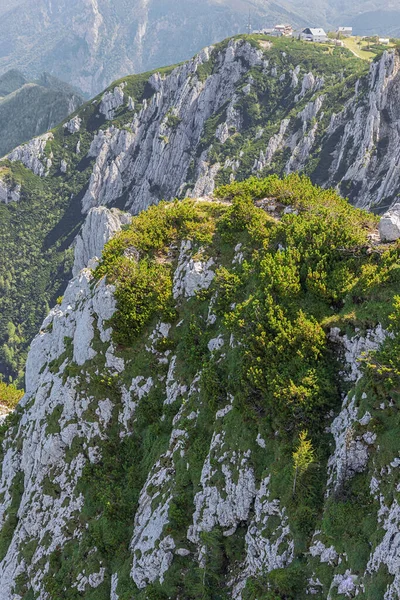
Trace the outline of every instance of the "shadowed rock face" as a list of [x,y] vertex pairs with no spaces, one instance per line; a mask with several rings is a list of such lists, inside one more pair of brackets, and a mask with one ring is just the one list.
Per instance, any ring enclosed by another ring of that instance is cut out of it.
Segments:
[[[371,65],[369,76],[358,86],[355,98],[345,107],[343,111],[333,118],[329,134],[333,137],[337,136],[339,140],[332,155],[333,160],[329,170],[329,178],[327,183],[338,184],[344,195],[348,194],[353,202],[364,208],[379,207],[381,211],[389,207],[396,197],[399,187],[399,135],[400,113],[399,109],[400,89],[400,60],[397,53],[384,52],[381,60]],[[340,133],[344,126],[344,132]]]
[[88,265],[91,260],[95,260],[100,258],[105,244],[118,232],[121,231],[121,226],[128,224],[131,220],[131,216],[116,209],[108,209],[104,206],[91,209],[86,219],[81,232],[78,236],[75,243],[75,259],[73,269],[73,275],[77,275],[82,269]]
[[[314,72],[304,72],[302,65],[277,67],[265,52],[241,40],[232,40],[221,52],[208,47],[194,58],[166,75],[153,73],[146,83],[146,97],[135,105],[124,82],[104,93],[99,102],[98,116],[110,124],[93,135],[87,157],[95,162],[82,202],[82,211],[85,215],[93,206],[112,205],[124,198],[124,208],[134,214],[159,201],[185,195],[204,196],[212,193],[216,185],[230,180],[273,170],[285,174],[305,170],[322,186],[335,186],[357,206],[384,211],[395,201],[400,186],[399,123],[400,58],[395,51],[385,52],[363,78],[342,83],[348,99],[340,104],[328,90],[333,78]],[[256,135],[249,133],[255,128],[242,106],[247,96],[259,102],[257,110],[262,106],[262,96],[255,99],[253,94],[260,94],[253,84],[254,73],[261,75],[270,86],[277,80],[276,107],[261,119]],[[43,176],[50,169],[37,159],[36,145],[44,153],[43,141],[36,140],[16,150],[10,155],[11,160],[21,160],[37,174]],[[84,115],[65,124],[64,128],[77,138],[77,153],[80,153],[80,132]],[[274,133],[266,135],[264,123],[275,117]],[[214,118],[213,135],[204,142],[205,132]],[[199,74],[211,64],[213,73],[203,80]],[[122,112],[127,125],[114,124],[117,114]],[[279,103],[280,93],[286,95],[283,110]],[[231,155],[224,149],[230,145]],[[231,138],[236,139],[236,145],[232,146]]]
[[[181,193],[181,188],[186,185],[188,169],[197,149],[207,120],[220,111],[225,104],[229,103],[228,111],[235,113],[235,87],[249,68],[262,65],[263,57],[262,52],[238,40],[230,44],[228,49],[219,55],[216,73],[204,82],[192,79],[199,68],[210,60],[212,49],[205,49],[191,61],[176,69],[166,78],[157,73],[148,80],[152,98],[144,100],[141,110],[134,112],[131,131],[112,127],[95,135],[88,154],[96,159],[88,190],[82,202],[83,212],[87,212],[94,205],[111,203],[117,199],[128,189],[126,206],[131,212],[136,213],[156,202],[156,194],[168,200]],[[212,192],[215,186],[214,177],[219,169],[216,165],[209,173],[205,153],[198,163],[197,180],[193,193],[198,197]],[[105,94],[100,105],[100,111],[112,118],[117,96],[119,100],[117,107],[127,102],[123,89],[117,88]],[[171,116],[176,118],[172,126]]]
[[400,204],[395,204],[390,210],[383,215],[380,221],[379,226],[379,230],[382,241],[387,242],[392,242],[398,240],[400,237]]

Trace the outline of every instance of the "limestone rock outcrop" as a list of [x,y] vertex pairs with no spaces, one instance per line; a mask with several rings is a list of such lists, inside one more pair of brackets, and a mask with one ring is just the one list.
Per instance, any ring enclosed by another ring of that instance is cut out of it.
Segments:
[[379,224],[379,231],[380,237],[383,242],[394,242],[400,238],[400,204],[395,204],[392,208],[381,217]]
[[128,224],[131,220],[131,216],[116,209],[110,210],[102,206],[90,210],[80,233],[77,237],[75,243],[75,257],[73,269],[73,275],[76,276],[83,269],[89,265],[90,261],[98,259],[101,257],[104,246],[117,232],[121,231],[122,226]]
[[51,158],[46,156],[45,152],[47,143],[50,140],[54,138],[53,134],[49,132],[32,140],[26,144],[20,146],[13,150],[7,157],[11,162],[20,161],[25,167],[30,169],[36,175],[43,177],[51,165]]
[[7,204],[11,202],[17,202],[20,200],[21,192],[21,185],[17,184],[10,184],[0,178],[0,202]]

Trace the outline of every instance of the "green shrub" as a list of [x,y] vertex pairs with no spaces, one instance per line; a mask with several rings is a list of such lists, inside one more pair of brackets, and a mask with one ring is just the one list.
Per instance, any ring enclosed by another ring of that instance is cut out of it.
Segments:
[[112,323],[115,330],[115,339],[117,343],[125,346],[132,344],[143,328],[157,313],[162,313],[169,306],[172,296],[172,280],[170,267],[144,260],[137,263],[126,260],[120,263],[116,269],[115,276],[119,279],[115,296],[117,301],[118,311],[112,319]]
[[15,408],[24,395],[24,391],[19,389],[13,384],[7,384],[0,380],[0,403],[6,406],[7,408],[11,409]]

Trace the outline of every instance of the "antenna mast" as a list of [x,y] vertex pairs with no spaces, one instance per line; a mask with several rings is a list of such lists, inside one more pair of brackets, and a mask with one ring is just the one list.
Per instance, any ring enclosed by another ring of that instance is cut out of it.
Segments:
[[248,35],[251,35],[252,31],[251,13],[251,11],[249,8],[249,12],[247,28]]

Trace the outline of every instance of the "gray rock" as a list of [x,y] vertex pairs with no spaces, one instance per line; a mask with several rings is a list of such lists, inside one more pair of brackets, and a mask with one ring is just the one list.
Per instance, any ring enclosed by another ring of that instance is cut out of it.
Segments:
[[105,207],[98,207],[90,210],[81,231],[76,240],[75,245],[75,257],[73,269],[73,275],[76,276],[82,269],[87,267],[90,260],[96,257],[100,258],[105,245],[117,232],[121,231],[122,225],[128,224],[131,220],[131,216],[116,209],[109,210]]
[[379,223],[379,231],[380,237],[382,242],[393,242],[400,239],[400,204],[395,204],[390,210],[383,215]]
[[75,116],[70,120],[66,123],[64,124],[64,128],[72,134],[73,134],[80,131],[81,126],[82,122],[81,118],[79,116]]
[[[198,68],[209,60],[213,48],[206,48],[191,60],[179,66],[168,75],[162,77],[157,73],[150,78],[149,83],[154,92],[153,96],[143,102],[140,111],[134,113],[130,131],[120,131],[114,128],[99,132],[91,146],[88,156],[96,158],[88,191],[83,200],[83,212],[87,212],[94,206],[110,204],[127,192],[126,208],[134,214],[163,199],[169,200],[177,196],[178,190],[186,191],[188,184],[192,184],[192,196],[206,196],[214,190],[216,176],[221,166],[210,163],[206,154],[195,160],[194,181],[188,182],[187,177],[194,153],[202,137],[206,121],[224,106],[228,104],[226,123],[217,134],[225,142],[230,129],[239,131],[241,125],[239,112],[235,109],[236,84],[248,72],[248,65],[262,65],[262,52],[243,40],[232,40],[218,58],[219,65],[214,75],[202,81],[196,75]],[[113,111],[124,102],[122,88],[116,88],[104,95],[99,109],[108,118],[112,118]],[[171,113],[179,118],[177,124],[172,128],[168,126],[168,117]],[[134,108],[127,98],[128,108]]]
[[36,175],[43,177],[51,164],[51,160],[44,161],[45,157],[45,149],[48,141],[54,139],[53,133],[49,132],[32,140],[26,144],[19,146],[9,154],[7,158],[12,162],[19,161],[27,168],[31,170]]
[[114,114],[117,109],[124,104],[124,94],[123,90],[121,86],[116,86],[113,91],[109,91],[104,94],[99,108],[99,112],[105,116],[108,121],[114,118]]
[[7,204],[11,202],[17,202],[20,200],[21,192],[21,185],[17,184],[12,184],[8,183],[1,179],[0,180],[0,202]]

